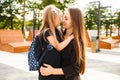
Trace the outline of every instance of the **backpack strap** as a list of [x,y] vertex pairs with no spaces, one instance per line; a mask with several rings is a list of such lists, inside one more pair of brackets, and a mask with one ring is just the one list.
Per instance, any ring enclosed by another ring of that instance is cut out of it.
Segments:
[[42,36],[43,38],[43,39],[46,43],[50,43],[46,40],[45,36],[45,32],[49,29],[48,28],[46,29],[45,30],[40,32],[37,36],[38,36],[40,42],[40,46],[43,47],[42,43],[41,45],[42,41]]
[[45,34],[48,29],[48,28],[44,30],[43,33],[43,38],[46,43],[49,43],[47,39],[46,41]]

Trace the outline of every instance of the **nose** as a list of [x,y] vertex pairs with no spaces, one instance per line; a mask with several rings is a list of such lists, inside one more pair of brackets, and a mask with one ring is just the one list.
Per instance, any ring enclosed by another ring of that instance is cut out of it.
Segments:
[[65,20],[66,19],[62,18],[62,22],[65,22]]
[[60,20],[61,22],[63,19],[61,15]]

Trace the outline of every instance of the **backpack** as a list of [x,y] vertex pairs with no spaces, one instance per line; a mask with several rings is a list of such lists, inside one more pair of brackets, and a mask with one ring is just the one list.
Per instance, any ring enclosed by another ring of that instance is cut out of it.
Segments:
[[28,61],[29,69],[30,71],[34,71],[38,70],[39,63],[37,59],[35,57],[36,52],[37,54],[41,54],[39,56],[41,55],[42,51],[42,49],[40,43],[39,36],[35,36],[35,37],[32,42],[28,52]]
[[[44,57],[48,52],[48,51],[53,49],[53,46],[50,44],[45,40],[46,43],[46,45],[42,46],[42,42],[40,38],[42,38],[38,35],[36,36],[35,37],[33,40],[28,52],[28,60],[29,70],[31,71],[35,71],[39,70],[39,68],[41,64],[42,60]],[[45,39],[44,37],[44,34],[43,37]],[[43,49],[44,49],[44,50],[43,51]]]

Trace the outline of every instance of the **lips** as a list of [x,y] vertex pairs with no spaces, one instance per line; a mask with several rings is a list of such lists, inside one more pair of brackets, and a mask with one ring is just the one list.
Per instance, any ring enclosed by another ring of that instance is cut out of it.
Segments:
[[66,26],[66,23],[63,23],[63,26]]

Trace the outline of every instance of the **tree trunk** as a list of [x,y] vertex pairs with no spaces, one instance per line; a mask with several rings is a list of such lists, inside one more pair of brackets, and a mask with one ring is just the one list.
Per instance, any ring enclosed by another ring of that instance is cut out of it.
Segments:
[[23,35],[25,38],[25,0],[23,0],[23,22],[22,29]]

